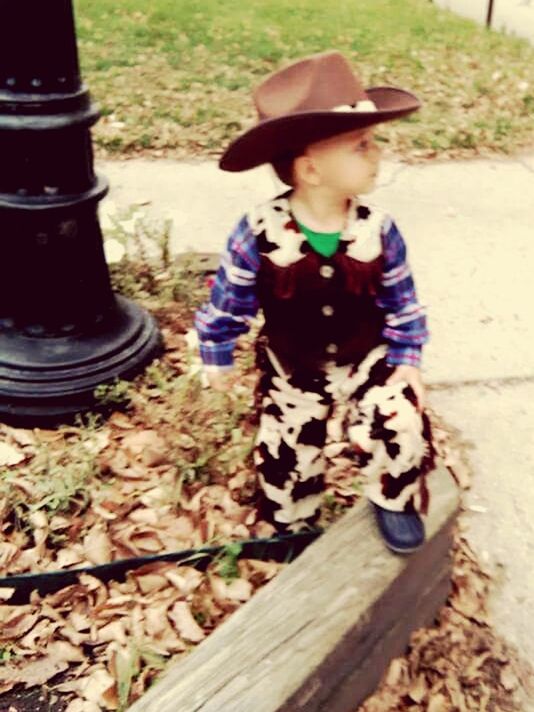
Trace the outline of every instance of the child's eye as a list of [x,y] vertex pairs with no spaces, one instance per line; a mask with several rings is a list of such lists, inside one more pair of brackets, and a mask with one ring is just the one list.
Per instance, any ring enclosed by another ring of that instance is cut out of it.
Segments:
[[370,149],[370,142],[367,140],[363,140],[356,146],[356,150],[360,152],[364,152]]

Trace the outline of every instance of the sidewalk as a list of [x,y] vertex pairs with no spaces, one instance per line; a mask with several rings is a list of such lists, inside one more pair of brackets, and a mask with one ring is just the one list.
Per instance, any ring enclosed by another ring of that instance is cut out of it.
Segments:
[[[493,10],[491,27],[496,30],[516,35],[534,43],[534,0],[493,0]],[[486,24],[489,0],[431,0],[437,5],[443,8],[452,10],[458,14],[476,21],[481,24]]]
[[[369,199],[392,213],[406,238],[421,300],[428,304],[432,339],[425,353],[425,378],[430,387],[430,403],[473,444],[471,458],[474,471],[473,488],[466,496],[466,504],[476,508],[462,515],[468,537],[483,560],[502,563],[502,574],[492,606],[496,627],[530,660],[534,660],[534,485],[534,357],[534,326],[531,283],[534,275],[534,245],[532,239],[534,180],[534,155],[512,160],[484,160],[408,165],[384,162],[378,188]],[[269,172],[262,168],[242,175],[219,172],[213,163],[136,161],[100,163],[97,168],[111,180],[111,196],[101,204],[104,214],[113,202],[116,206],[144,205],[143,209],[158,217],[170,216],[174,221],[173,248],[176,252],[191,249],[220,252],[227,234],[246,206],[269,197],[276,188]]]

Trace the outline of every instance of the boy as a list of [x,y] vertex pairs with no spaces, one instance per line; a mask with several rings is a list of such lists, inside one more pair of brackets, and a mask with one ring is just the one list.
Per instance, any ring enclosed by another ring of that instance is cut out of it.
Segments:
[[427,339],[425,316],[416,298],[403,240],[391,218],[356,197],[372,190],[378,173],[379,153],[372,136],[372,125],[408,114],[419,108],[418,99],[403,90],[386,87],[365,90],[342,55],[333,51],[308,57],[272,74],[253,93],[260,121],[229,145],[219,164],[223,170],[239,171],[270,162],[281,179],[292,189],[245,214],[231,235],[211,294],[211,302],[198,311],[196,319],[202,360],[212,388],[227,390],[235,339],[248,329],[249,321],[261,307],[266,321],[257,344],[262,409],[254,457],[262,493],[261,512],[280,532],[299,529],[316,521],[324,486],[325,446],[329,440],[347,439],[346,450],[366,477],[365,492],[374,507],[377,523],[389,549],[406,554],[422,546],[425,528],[420,516],[429,506],[424,477],[433,465],[433,452],[428,421],[423,412],[424,392],[419,369],[421,348]]

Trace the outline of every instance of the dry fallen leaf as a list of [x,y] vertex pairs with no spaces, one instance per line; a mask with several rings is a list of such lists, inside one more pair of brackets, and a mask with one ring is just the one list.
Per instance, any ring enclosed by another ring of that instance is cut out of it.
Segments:
[[99,642],[111,642],[116,641],[122,645],[127,644],[127,636],[124,622],[121,620],[115,620],[110,623],[100,628],[99,629],[97,634]]
[[53,569],[65,569],[70,567],[79,565],[84,561],[85,557],[83,546],[77,545],[72,547],[61,549],[53,565]]
[[38,685],[43,685],[56,675],[68,668],[68,662],[60,661],[49,655],[33,661],[27,662],[21,667],[16,666],[4,665],[0,668],[0,682],[7,683],[13,682],[14,684],[23,683],[26,687],[30,687]]
[[36,439],[34,435],[31,431],[23,429],[13,428],[6,428],[10,438],[23,447],[35,445]]
[[171,569],[166,571],[165,574],[166,578],[177,588],[184,597],[188,596],[199,587],[203,580],[203,575],[199,570],[189,567],[182,566],[177,569]]
[[108,563],[112,560],[112,544],[108,535],[103,529],[101,525],[97,524],[84,536],[83,545],[85,555],[90,562],[96,565]]
[[408,665],[405,659],[401,658],[395,658],[391,662],[386,675],[385,681],[388,686],[397,686],[401,681],[406,679]]
[[16,557],[19,552],[19,548],[13,543],[7,542],[0,542],[0,565],[2,568],[8,565]]
[[123,440],[123,446],[129,453],[135,457],[139,457],[147,467],[153,467],[162,463],[166,460],[168,449],[164,440],[155,430],[142,430],[133,432],[125,436]]
[[135,428],[135,424],[127,417],[129,416],[117,411],[112,413],[108,421],[109,424],[114,426],[120,429],[130,430]]
[[429,703],[427,708],[427,712],[450,712],[450,708],[446,697],[443,694],[439,693],[430,697]]
[[160,553],[162,550],[162,543],[155,531],[146,530],[133,533],[130,538],[130,543],[142,553]]
[[165,576],[156,574],[149,574],[145,575],[135,576],[140,590],[144,594],[160,590],[169,585],[169,581]]
[[115,687],[115,682],[113,678],[104,667],[97,667],[88,675],[80,679],[80,692],[85,700],[104,706],[105,709],[114,709],[105,703],[105,696],[107,692]]
[[145,616],[145,627],[147,634],[154,638],[160,638],[165,633],[169,632],[170,624],[167,615],[168,603],[165,603],[160,606],[149,607],[146,611]]
[[66,641],[56,640],[57,641],[50,642],[47,647],[47,653],[51,656],[59,661],[70,663],[82,662],[85,660],[85,656],[80,648]]
[[219,576],[212,576],[210,582],[216,599],[222,601],[245,602],[251,598],[253,591],[252,584],[244,578],[235,579],[228,583]]
[[0,441],[0,466],[12,466],[18,464],[24,460],[26,456],[21,451],[6,443]]
[[64,712],[101,712],[101,707],[96,702],[85,700],[80,699],[76,699],[69,703]]
[[188,603],[184,601],[178,601],[173,606],[168,615],[182,638],[191,642],[199,642],[205,638],[205,634],[194,618],[192,614]]
[[518,686],[518,679],[510,665],[505,665],[501,671],[500,676],[500,681],[505,690],[510,691],[515,690]]
[[38,615],[24,612],[20,613],[15,612],[15,615],[3,621],[0,625],[0,641],[20,638],[31,629],[38,619]]
[[428,692],[428,688],[424,674],[419,674],[410,686],[408,694],[411,699],[415,702],[418,703],[422,702]]

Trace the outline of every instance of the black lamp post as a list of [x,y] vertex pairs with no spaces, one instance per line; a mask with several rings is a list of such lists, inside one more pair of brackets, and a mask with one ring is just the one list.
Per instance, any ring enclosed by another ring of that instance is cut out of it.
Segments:
[[494,0],[488,0],[487,14],[486,19],[486,23],[487,27],[491,27],[492,19],[493,12]]
[[80,77],[72,4],[71,0],[12,0],[0,4],[0,421],[26,425],[55,424],[93,406],[93,390],[98,384],[135,375],[157,354],[161,342],[153,318],[137,305],[112,293],[96,208],[107,191],[107,182],[94,174],[90,129],[99,116]]

